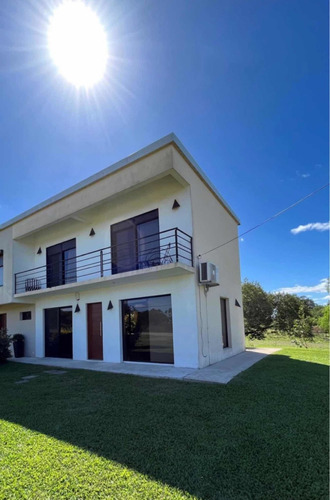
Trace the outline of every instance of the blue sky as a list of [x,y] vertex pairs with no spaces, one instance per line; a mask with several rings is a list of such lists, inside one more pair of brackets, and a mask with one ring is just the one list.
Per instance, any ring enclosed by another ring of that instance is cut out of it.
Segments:
[[[98,13],[107,32],[111,57],[105,80],[90,92],[78,91],[59,75],[49,56],[46,44],[47,24],[55,1],[2,0],[0,6],[1,91],[0,95],[1,173],[0,222],[4,221],[120,159],[173,131],[184,144],[241,219],[240,233],[328,182],[328,4],[326,0],[207,0],[127,1],[91,0],[87,2]],[[313,223],[329,222],[329,203],[327,188],[274,221],[247,235],[240,243],[242,278],[259,281],[267,291],[283,289],[298,291],[323,303],[327,294],[322,281],[328,276],[329,231],[323,226],[309,226],[295,235],[290,230]]]

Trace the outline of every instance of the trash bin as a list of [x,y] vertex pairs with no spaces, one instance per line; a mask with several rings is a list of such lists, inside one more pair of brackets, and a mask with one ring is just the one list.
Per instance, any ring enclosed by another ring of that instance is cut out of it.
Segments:
[[13,337],[13,345],[15,358],[25,357],[24,356],[24,344],[25,342],[24,335],[20,334],[14,334]]

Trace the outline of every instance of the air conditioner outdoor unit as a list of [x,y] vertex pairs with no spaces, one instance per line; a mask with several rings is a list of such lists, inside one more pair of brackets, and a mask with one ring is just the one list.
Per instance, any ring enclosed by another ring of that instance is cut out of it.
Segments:
[[210,286],[214,286],[219,285],[219,272],[218,268],[215,264],[208,262],[204,262],[199,264],[199,283],[202,284]]

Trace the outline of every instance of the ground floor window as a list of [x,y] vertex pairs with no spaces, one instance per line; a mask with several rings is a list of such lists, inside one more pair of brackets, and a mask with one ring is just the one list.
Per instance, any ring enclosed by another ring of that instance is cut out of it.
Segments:
[[228,299],[224,298],[220,298],[221,314],[222,337],[223,343],[223,348],[225,348],[230,347],[229,324],[229,317],[228,311],[229,313],[229,308]]
[[72,306],[68,307],[61,307],[45,309],[45,357],[72,358]]
[[32,312],[30,311],[22,311],[24,312],[20,312],[20,320],[31,320],[32,318]]
[[164,295],[162,296],[148,297],[125,300],[122,301],[123,346],[123,355],[124,361],[132,361],[162,363],[174,364],[173,345],[173,335],[172,318],[171,295]]

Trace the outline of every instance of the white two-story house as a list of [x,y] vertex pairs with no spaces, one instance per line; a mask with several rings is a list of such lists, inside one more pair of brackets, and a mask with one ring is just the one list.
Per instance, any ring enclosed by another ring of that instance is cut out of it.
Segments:
[[[77,360],[103,360],[107,362],[165,363],[180,367],[200,368],[244,351],[244,338],[238,239],[207,254],[203,254],[236,237],[239,220],[175,135],[171,134],[34,207],[0,226],[0,327],[7,327],[9,334],[22,333],[25,337],[25,355],[33,357],[70,358]],[[218,267],[218,278],[214,277],[210,286],[200,283],[199,267],[201,262],[211,262]]]

